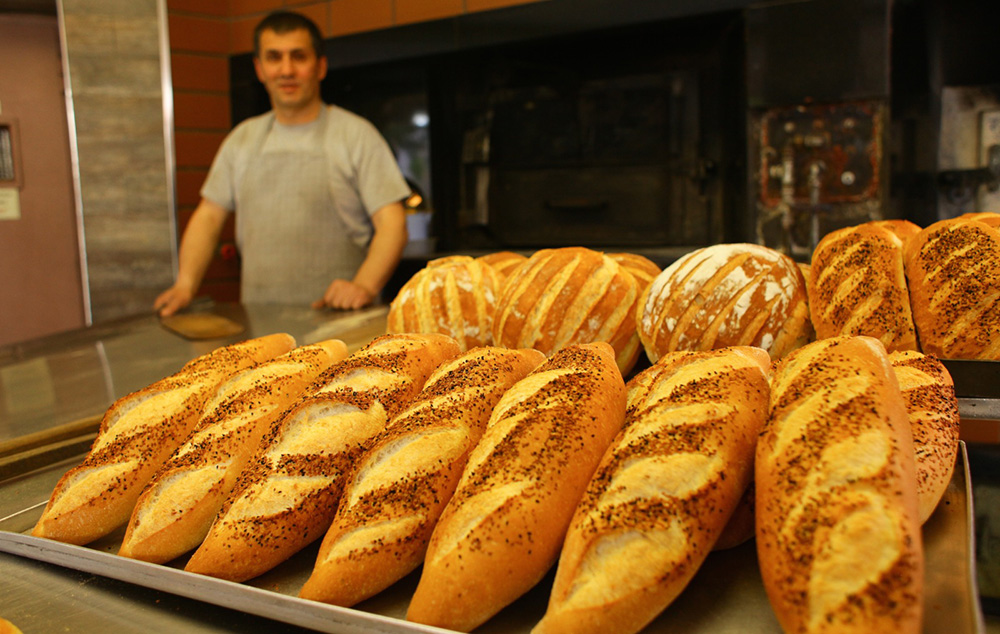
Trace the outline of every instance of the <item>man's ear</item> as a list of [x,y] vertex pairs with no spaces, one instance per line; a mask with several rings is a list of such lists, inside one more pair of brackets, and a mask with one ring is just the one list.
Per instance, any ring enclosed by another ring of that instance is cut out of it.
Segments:
[[318,78],[321,82],[325,77],[328,70],[328,62],[326,57],[327,56],[323,55],[318,58]]
[[253,58],[253,62],[256,75],[258,79],[261,83],[265,83],[265,78],[263,72],[260,59],[256,54]]

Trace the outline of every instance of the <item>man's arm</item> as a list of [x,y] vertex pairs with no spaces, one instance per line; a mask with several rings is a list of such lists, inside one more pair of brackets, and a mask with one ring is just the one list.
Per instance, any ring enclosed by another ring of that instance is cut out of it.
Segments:
[[199,287],[212,258],[228,213],[224,208],[203,198],[193,213],[184,231],[179,250],[179,267],[178,276],[173,286],[158,296],[154,303],[154,310],[158,310],[161,316],[168,316],[189,305]]
[[374,232],[366,257],[352,280],[337,279],[332,282],[321,299],[313,303],[314,308],[330,307],[341,309],[355,309],[371,304],[388,281],[398,265],[408,239],[404,206],[398,202],[381,207],[372,217]]

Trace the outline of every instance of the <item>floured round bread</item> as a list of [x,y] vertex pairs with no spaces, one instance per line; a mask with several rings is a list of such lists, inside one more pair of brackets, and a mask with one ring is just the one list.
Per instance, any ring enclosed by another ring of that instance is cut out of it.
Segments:
[[435,333],[448,335],[457,340],[463,352],[492,342],[492,326],[502,281],[500,274],[490,265],[469,256],[449,256],[430,261],[425,268],[420,270],[403,286],[390,306],[387,321],[387,333]]
[[681,350],[707,350],[739,345],[762,347],[774,359],[780,358],[809,341],[812,335],[805,282],[799,267],[792,259],[774,250],[754,244],[737,243],[710,246],[686,254],[664,270],[647,289],[637,309],[637,330],[648,357],[653,363],[666,353]]
[[510,348],[533,348],[549,355],[572,344],[607,342],[614,348],[619,369],[626,374],[635,362],[638,350],[629,350],[629,343],[635,331],[634,308],[639,291],[635,277],[608,255],[581,246],[539,250],[516,269],[507,281],[498,304],[493,325],[493,342],[497,345]]

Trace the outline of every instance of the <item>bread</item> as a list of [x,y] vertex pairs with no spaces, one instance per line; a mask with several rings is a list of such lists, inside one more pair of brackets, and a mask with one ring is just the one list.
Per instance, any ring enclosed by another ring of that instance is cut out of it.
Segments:
[[205,407],[205,411],[193,432],[185,442],[154,475],[141,494],[129,521],[119,555],[157,563],[167,562],[195,548],[200,544],[243,468],[274,421],[325,369],[347,357],[347,347],[341,340],[329,340],[321,343],[298,347],[282,355],[246,369],[227,380]]
[[289,334],[279,333],[225,346],[190,361],[176,373],[117,400],[105,413],[93,445],[81,464],[71,469],[59,480],[32,535],[78,545],[86,544],[107,535],[127,522],[143,487],[174,450],[182,444],[197,422],[205,404],[213,395],[220,384],[233,374],[251,365],[286,352],[296,344]]
[[772,608],[785,632],[835,632],[839,633],[920,632],[923,597],[923,558],[917,502],[914,450],[903,397],[883,345],[870,337],[839,337],[813,342],[776,363],[772,373],[770,415],[758,442],[756,456],[756,540],[761,574]]
[[458,354],[458,345],[452,338],[437,334],[382,335],[321,375],[306,394],[285,411],[268,433],[240,476],[204,540],[186,564],[185,570],[233,581],[245,581],[270,570],[324,534],[331,524],[347,473],[373,437],[415,397],[432,371],[442,362]]
[[517,267],[528,259],[527,256],[511,251],[499,251],[480,256],[476,259],[480,262],[493,267],[501,276],[505,281]]
[[406,282],[390,305],[387,320],[387,333],[438,333],[453,336],[463,351],[492,343],[492,325],[503,278],[492,267],[468,256],[449,256],[433,260]]
[[918,500],[920,522],[925,523],[938,505],[951,479],[955,466],[959,443],[959,411],[953,380],[944,365],[937,359],[912,351],[891,353],[890,358],[907,409],[915,450]]
[[743,347],[704,352],[676,352],[665,356],[629,382],[625,425],[605,454],[574,515],[560,557],[547,611],[532,634],[630,634],[640,631],[679,596],[712,549],[752,478],[756,439],[765,419],[768,406],[770,357],[760,348]]
[[332,525],[323,541],[312,574],[300,592],[300,597],[348,607],[378,593],[417,568],[422,563],[430,535],[446,503],[451,498],[470,452],[481,437],[493,408],[507,390],[546,359],[542,353],[532,349],[514,350],[492,347],[475,349],[438,367],[412,405],[392,420],[352,470]]
[[646,290],[637,311],[638,332],[648,358],[654,362],[666,353],[681,350],[707,350],[739,345],[749,345],[764,348],[773,359],[780,358],[810,340],[812,334],[804,280],[797,264],[789,257],[769,248],[752,244],[720,244],[696,250],[683,256],[665,269]]
[[917,349],[916,332],[910,307],[903,262],[903,240],[883,223],[872,222],[833,231],[821,239],[812,255],[808,298],[810,311],[817,338],[827,338],[844,335],[864,335],[879,339],[888,351]]
[[[639,309],[639,303],[645,290],[661,271],[660,267],[651,260],[641,255],[630,253],[609,253],[609,257],[618,262],[620,266],[633,275],[637,283],[637,289],[635,301],[632,310],[634,319]],[[623,350],[619,355],[619,366],[625,377],[633,370],[642,350],[642,343],[636,328]]]
[[512,387],[497,404],[482,439],[472,452],[455,493],[440,517],[429,543],[421,577],[406,614],[410,621],[463,631],[474,629],[536,584],[557,559],[570,518],[605,449],[623,424],[626,391],[609,343],[571,345],[554,354],[547,362]]
[[892,219],[888,220],[879,220],[868,223],[888,230],[898,237],[904,244],[921,230],[920,226],[910,221],[902,219]]
[[1000,230],[975,218],[957,218],[937,222],[924,229],[907,243],[904,254],[911,306],[922,352],[941,358],[1000,360]]
[[1000,213],[992,212],[968,212],[959,216],[959,218],[977,220],[994,228],[1000,229]]
[[635,330],[634,305],[638,292],[638,285],[633,275],[606,254],[581,247],[538,250],[507,280],[498,304],[493,326],[494,345],[511,348],[535,348],[549,355],[571,344],[602,341],[611,344],[615,351],[617,364],[623,375],[628,373],[636,355],[628,347]]

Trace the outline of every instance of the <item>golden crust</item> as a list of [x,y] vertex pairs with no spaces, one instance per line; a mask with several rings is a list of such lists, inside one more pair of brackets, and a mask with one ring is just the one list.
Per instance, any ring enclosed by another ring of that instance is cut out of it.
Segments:
[[634,307],[638,292],[638,285],[633,275],[606,254],[580,247],[539,250],[519,267],[507,281],[498,305],[493,327],[493,342],[499,346],[513,348],[535,348],[549,356],[568,345],[604,341],[615,349],[617,365],[623,374],[627,374],[636,358],[636,349],[628,347],[635,330]]
[[774,611],[785,632],[920,632],[923,597],[923,560],[917,502],[914,450],[903,399],[883,345],[869,337],[837,337],[812,343],[776,363],[772,376],[770,413],[756,450],[756,540],[762,578]]
[[753,244],[722,244],[696,250],[677,260],[659,275],[644,293],[637,311],[637,329],[647,355],[652,362],[669,352],[684,350],[707,350],[739,345],[762,347],[774,358],[780,358],[809,340],[812,334],[804,277],[795,262],[777,251]]
[[347,356],[347,345],[337,339],[299,347],[284,354],[253,366],[229,378],[206,405],[205,412],[186,441],[153,476],[141,494],[131,516],[119,551],[119,555],[157,563],[169,561],[198,546],[204,538],[220,507],[264,434],[289,405],[327,368]]
[[58,482],[47,505],[31,534],[77,545],[89,543],[112,532],[127,522],[143,488],[155,472],[184,441],[198,421],[204,406],[227,377],[253,364],[286,352],[296,344],[291,335],[280,333],[249,340],[223,347],[190,361],[177,373],[117,400],[106,412],[91,450],[80,465],[69,470]]
[[573,517],[560,559],[547,611],[533,634],[616,632],[622,634],[638,632],[679,596],[717,541],[753,476],[754,447],[768,408],[770,357],[760,348],[741,347],[707,352],[679,352],[668,354],[629,382],[625,425],[603,457]]
[[433,260],[406,282],[390,305],[387,320],[387,333],[437,333],[447,335],[455,339],[463,351],[492,343],[492,328],[503,277],[491,266],[468,256],[449,256]]
[[1000,356],[1000,230],[976,218],[957,218],[937,222],[924,229],[906,244],[904,258],[912,310],[922,352],[941,358],[999,360]]
[[420,580],[406,616],[410,621],[465,631],[474,629],[536,584],[556,561],[572,514],[602,454],[624,421],[625,387],[610,345],[600,342],[570,346],[554,354],[547,362],[509,389],[495,408],[482,438],[473,451],[455,492],[432,533]]
[[845,228],[829,233],[819,242],[812,256],[809,286],[809,307],[817,338],[853,335],[864,335],[879,339],[888,351],[917,349],[916,333],[910,308],[903,262],[903,240],[881,221]]
[[308,393],[291,406],[266,434],[258,450],[246,466],[205,539],[187,563],[185,570],[234,581],[244,581],[266,572],[324,534],[331,524],[345,479],[352,465],[375,435],[415,397],[432,371],[442,362],[459,354],[458,345],[452,338],[438,334],[397,334],[380,337],[321,375]]
[[491,347],[475,349],[438,367],[412,405],[392,420],[353,469],[332,525],[322,542],[313,572],[300,592],[300,597],[348,607],[378,593],[421,565],[431,533],[455,488],[472,448],[479,440],[495,405],[507,390],[546,359],[542,353],[531,349],[514,350]]
[[945,367],[939,360],[916,352],[893,352],[890,357],[907,410],[913,438],[916,460],[917,487],[920,521],[925,523],[936,508],[950,481],[955,467],[959,441],[959,411],[953,380]]

